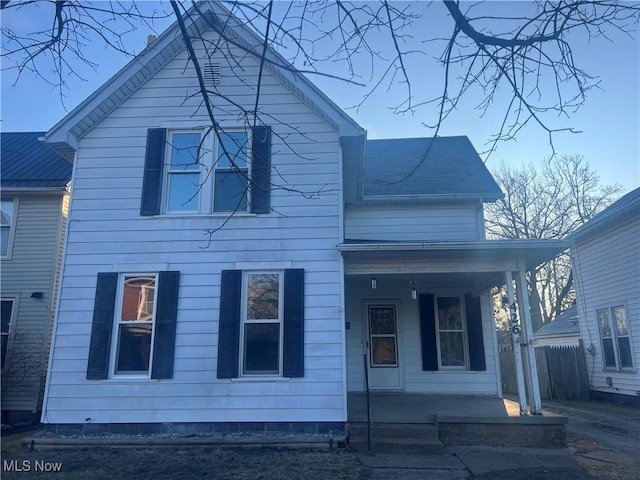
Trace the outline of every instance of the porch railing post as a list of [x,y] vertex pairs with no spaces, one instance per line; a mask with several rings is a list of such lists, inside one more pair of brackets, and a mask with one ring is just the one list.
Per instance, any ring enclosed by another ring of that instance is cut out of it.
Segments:
[[517,276],[517,294],[519,301],[520,313],[522,328],[522,342],[525,353],[525,361],[527,377],[527,381],[529,389],[529,404],[531,413],[537,415],[542,414],[542,409],[535,350],[533,343],[533,333],[525,270],[519,270]]
[[506,270],[505,275],[509,305],[510,319],[510,329],[512,336],[512,342],[515,360],[517,386],[520,409],[520,415],[527,415],[527,403],[522,358],[522,354],[520,344],[520,326],[517,317],[512,272]]

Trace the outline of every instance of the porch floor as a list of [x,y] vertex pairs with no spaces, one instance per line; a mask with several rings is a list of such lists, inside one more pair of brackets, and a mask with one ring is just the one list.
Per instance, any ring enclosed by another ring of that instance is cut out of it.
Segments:
[[[467,395],[438,395],[384,392],[371,392],[370,397],[371,419],[372,423],[435,423],[436,418],[449,417],[466,417],[470,419],[477,419],[519,417],[519,406],[517,402],[495,396]],[[367,413],[366,392],[348,392],[348,421],[358,423],[367,421]]]
[[[388,444],[405,450],[413,440],[415,448],[440,448],[444,445],[475,445],[521,447],[556,447],[566,445],[566,417],[550,414],[520,416],[517,402],[495,396],[413,394],[400,392],[370,393],[371,435],[379,447],[387,448]],[[348,397],[348,436],[352,445],[366,445],[366,432],[363,428],[367,421],[367,400],[365,392],[349,392]],[[407,438],[413,430],[419,431],[413,439]],[[400,439],[395,438],[398,431],[403,432]]]

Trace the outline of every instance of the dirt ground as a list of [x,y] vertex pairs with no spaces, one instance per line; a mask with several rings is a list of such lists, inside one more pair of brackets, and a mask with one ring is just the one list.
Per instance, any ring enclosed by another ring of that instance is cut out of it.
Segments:
[[545,409],[568,417],[569,421],[566,427],[569,446],[575,449],[575,458],[595,477],[599,479],[626,480],[635,480],[640,479],[640,411],[629,407],[621,407],[595,402],[550,402],[545,404]]
[[[339,449],[330,451],[315,451],[299,449],[197,447],[161,448],[80,448],[31,452],[22,448],[22,439],[30,433],[22,431],[2,434],[2,479],[26,479],[31,478],[65,480],[110,480],[114,478],[164,480],[191,478],[246,480],[272,479],[295,480],[367,480],[374,477],[373,471],[362,464],[356,455]],[[552,402],[545,405],[545,409],[569,417],[567,429],[569,446],[575,450],[575,457],[586,470],[555,468],[551,470],[531,469],[492,472],[474,477],[480,480],[592,480],[640,480],[640,411],[589,402]]]
[[[32,452],[21,449],[19,443],[24,434],[2,438],[2,480],[31,478],[63,480],[87,480],[137,479],[144,480],[199,479],[264,480],[280,479],[285,480],[301,479],[316,480],[364,480],[370,478],[367,469],[361,465],[356,456],[339,449],[331,451],[316,451],[292,449],[258,448],[226,448],[204,447],[172,448],[83,448]],[[16,459],[17,464],[6,463]],[[61,471],[55,471],[59,464]]]

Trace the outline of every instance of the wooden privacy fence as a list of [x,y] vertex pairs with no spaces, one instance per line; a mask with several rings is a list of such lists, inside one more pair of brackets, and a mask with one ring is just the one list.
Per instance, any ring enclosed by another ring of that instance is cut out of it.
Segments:
[[[586,365],[582,346],[568,347],[535,347],[535,353],[537,365],[541,398],[547,400],[589,400],[590,396]],[[514,354],[513,352],[500,352],[500,364],[503,390],[503,394],[517,394],[517,387]]]

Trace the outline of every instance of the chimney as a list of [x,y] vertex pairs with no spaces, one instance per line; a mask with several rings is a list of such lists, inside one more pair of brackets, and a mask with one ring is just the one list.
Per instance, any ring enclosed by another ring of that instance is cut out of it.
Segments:
[[151,45],[157,38],[157,35],[151,34],[147,36],[147,46]]

